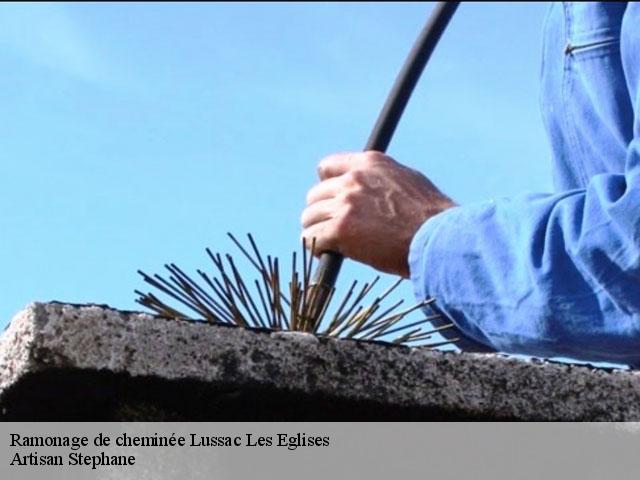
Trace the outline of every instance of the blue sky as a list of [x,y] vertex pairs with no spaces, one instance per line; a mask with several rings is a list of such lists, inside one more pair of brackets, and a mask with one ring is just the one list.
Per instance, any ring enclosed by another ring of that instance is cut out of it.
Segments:
[[[158,272],[168,260],[190,269],[207,265],[203,248],[235,252],[224,234],[253,232],[264,250],[285,257],[299,244],[299,219],[307,189],[315,182],[315,165],[323,156],[336,151],[361,149],[397,72],[433,3],[393,3],[247,4],[98,4],[0,4],[0,266],[0,327],[30,301],[94,302],[135,310],[133,290],[143,285],[135,270]],[[412,99],[388,153],[425,173],[457,202],[466,203],[528,191],[550,190],[549,152],[538,110],[538,81],[542,22],[546,3],[468,3],[460,7]],[[341,284],[375,274],[371,269],[348,262],[341,276]],[[400,296],[410,297],[411,288],[406,281]]]

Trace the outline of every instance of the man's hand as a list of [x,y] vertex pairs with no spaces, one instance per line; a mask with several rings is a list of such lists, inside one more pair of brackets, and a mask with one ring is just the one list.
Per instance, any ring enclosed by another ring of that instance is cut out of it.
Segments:
[[407,260],[410,243],[417,230],[428,218],[456,205],[443,194],[422,174],[400,164],[390,157],[378,152],[363,152],[332,155],[322,160],[317,168],[321,182],[309,190],[307,197],[307,207],[302,213],[303,237],[309,240],[316,238],[316,252],[331,250],[385,272],[409,277],[409,269]]

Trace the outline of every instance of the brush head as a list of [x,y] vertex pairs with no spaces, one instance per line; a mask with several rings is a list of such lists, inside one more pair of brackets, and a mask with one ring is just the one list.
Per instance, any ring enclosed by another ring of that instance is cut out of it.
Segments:
[[[439,314],[429,314],[417,321],[402,322],[409,314],[431,304],[432,298],[402,309],[403,299],[384,307],[386,298],[401,284],[402,278],[371,300],[370,295],[379,280],[379,276],[359,287],[357,279],[337,302],[334,288],[328,293],[329,297],[321,312],[312,312],[318,290],[312,284],[311,278],[315,254],[315,241],[309,245],[303,239],[301,255],[293,251],[290,270],[283,274],[278,259],[261,253],[252,236],[248,234],[248,246],[244,245],[231,234],[227,234],[258,274],[251,284],[244,281],[231,255],[206,251],[213,265],[213,274],[197,269],[197,281],[174,264],[164,265],[169,274],[166,278],[156,274],[151,276],[139,271],[145,282],[179,305],[173,307],[152,293],[135,292],[138,296],[136,301],[158,316],[278,331],[299,331],[324,336],[411,345],[442,346],[459,340],[433,341],[433,335],[440,331],[454,327],[448,323],[434,328],[433,324],[441,318]],[[338,306],[328,315],[329,305],[334,303]],[[290,277],[283,287],[283,275]],[[196,316],[183,313],[184,307]]]

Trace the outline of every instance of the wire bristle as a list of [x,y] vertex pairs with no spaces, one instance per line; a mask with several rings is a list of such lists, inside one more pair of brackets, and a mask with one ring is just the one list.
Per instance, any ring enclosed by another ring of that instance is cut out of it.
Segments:
[[[398,301],[380,312],[383,302],[401,282],[401,278],[365,307],[364,301],[378,281],[379,277],[357,289],[358,282],[354,281],[330,316],[326,307],[318,319],[310,319],[309,310],[313,299],[309,297],[315,245],[313,240],[308,251],[306,241],[302,241],[302,263],[300,272],[297,263],[299,256],[293,252],[290,276],[286,285],[282,285],[280,265],[277,258],[262,255],[252,236],[248,234],[249,250],[230,233],[229,237],[259,274],[251,289],[243,279],[232,257],[228,254],[224,256],[205,249],[214,267],[212,276],[198,269],[197,274],[204,283],[200,285],[175,264],[164,265],[169,274],[168,278],[139,271],[145,282],[188,309],[201,321],[243,327],[269,329],[277,331],[295,331],[308,332],[320,336],[346,338],[371,341],[382,341],[398,344],[427,346],[435,348],[454,343],[458,339],[428,343],[434,333],[453,327],[450,323],[434,329],[430,324],[441,315],[432,315],[404,325],[399,324],[410,313],[433,302],[431,298],[398,311],[403,301]],[[137,302],[158,316],[194,320],[191,316],[169,305],[155,295],[136,290]],[[336,296],[334,288],[327,304]]]

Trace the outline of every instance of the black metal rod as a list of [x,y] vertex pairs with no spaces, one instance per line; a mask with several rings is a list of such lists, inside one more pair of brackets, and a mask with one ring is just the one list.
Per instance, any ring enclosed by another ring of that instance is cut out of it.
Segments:
[[[390,92],[367,142],[364,150],[382,152],[386,151],[404,110],[417,83],[424,69],[449,21],[455,12],[460,2],[438,2],[422,30],[407,58]],[[317,290],[312,297],[314,305],[309,310],[310,319],[317,320],[319,312],[323,311],[336,282],[344,258],[340,253],[328,251],[321,254],[317,268],[311,284],[312,289]]]

